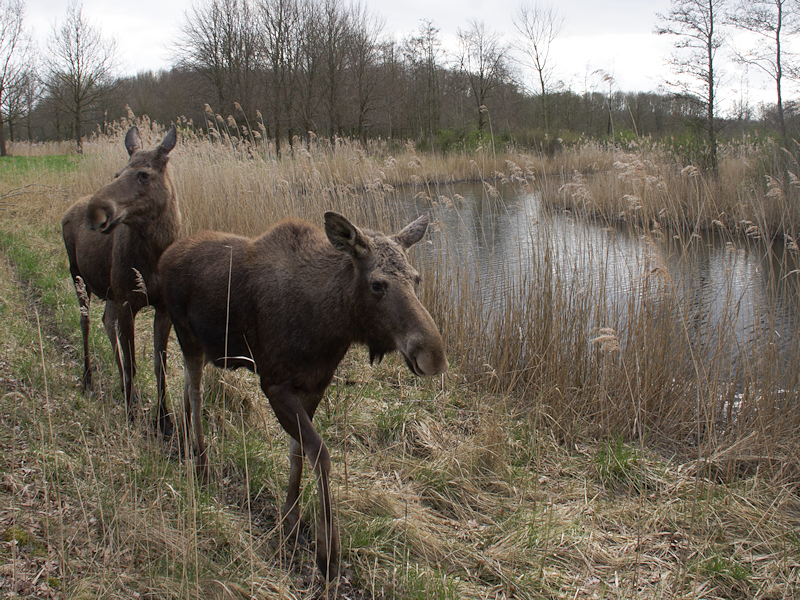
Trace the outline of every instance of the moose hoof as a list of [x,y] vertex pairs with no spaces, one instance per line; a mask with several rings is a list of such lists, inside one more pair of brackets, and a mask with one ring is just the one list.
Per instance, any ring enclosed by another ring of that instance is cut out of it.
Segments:
[[291,548],[296,548],[309,549],[309,543],[307,538],[304,534],[302,530],[305,526],[305,523],[299,519],[294,520],[292,521],[287,515],[284,527],[284,533],[287,546]]
[[318,552],[316,558],[317,565],[321,573],[328,582],[335,580],[339,575],[339,571],[338,558],[330,557],[325,553]]
[[153,429],[156,433],[161,435],[166,440],[171,440],[175,434],[175,428],[171,418],[168,413],[167,415],[157,417],[153,424]]
[[81,384],[83,393],[89,394],[93,393],[93,376],[91,370],[86,370],[83,374],[81,380]]

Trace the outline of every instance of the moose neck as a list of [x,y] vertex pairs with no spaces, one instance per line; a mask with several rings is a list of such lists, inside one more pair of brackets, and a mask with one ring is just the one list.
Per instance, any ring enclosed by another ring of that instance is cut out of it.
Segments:
[[[366,336],[363,324],[363,308],[358,291],[360,274],[350,258],[342,253],[331,248],[325,260],[319,260],[313,267],[317,270],[318,284],[317,289],[324,303],[324,311],[330,322],[334,325],[330,330],[332,337],[339,337],[341,343],[349,346],[353,343],[366,343]],[[340,335],[333,333],[338,331]]]
[[367,324],[365,318],[368,312],[362,297],[363,292],[360,290],[366,286],[361,280],[362,275],[352,261],[349,256],[342,256],[338,253],[341,261],[338,273],[331,277],[334,287],[336,279],[345,283],[339,286],[340,296],[338,301],[340,308],[339,313],[348,333],[348,344],[368,344],[369,340]]
[[147,250],[147,255],[152,263],[156,264],[162,253],[177,239],[180,229],[181,218],[176,193],[171,184],[168,188],[168,199],[159,212],[144,219],[131,220],[128,226],[141,241]]

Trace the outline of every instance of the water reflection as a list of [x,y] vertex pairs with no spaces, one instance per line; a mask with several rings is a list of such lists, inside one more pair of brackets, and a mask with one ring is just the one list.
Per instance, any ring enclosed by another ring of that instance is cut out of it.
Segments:
[[668,240],[666,252],[669,257],[670,270],[680,276],[679,290],[691,299],[690,306],[699,307],[694,316],[700,326],[718,328],[729,325],[739,350],[756,341],[767,339],[788,351],[795,327],[797,287],[796,256],[786,252],[783,240],[772,243],[752,240],[734,240],[729,236],[716,232],[693,237],[688,243],[681,240]]
[[[433,208],[440,230],[425,256],[436,265],[438,257],[448,256],[447,269],[458,269],[457,279],[469,278],[470,295],[478,294],[485,311],[483,317],[490,320],[519,283],[535,277],[543,280],[541,266],[550,265],[560,284],[576,294],[586,290],[593,295],[601,290],[610,316],[623,322],[629,306],[657,277],[678,299],[687,333],[707,336],[711,333],[736,346],[731,351],[736,356],[753,343],[769,341],[780,351],[791,350],[798,307],[797,251],[786,250],[783,240],[773,243],[737,238],[718,232],[679,237],[660,230],[646,232],[623,226],[610,226],[568,214],[544,214],[536,194],[510,186],[498,188],[473,183],[450,185],[427,191],[429,198],[436,200]],[[406,199],[416,212],[424,210],[415,188]]]

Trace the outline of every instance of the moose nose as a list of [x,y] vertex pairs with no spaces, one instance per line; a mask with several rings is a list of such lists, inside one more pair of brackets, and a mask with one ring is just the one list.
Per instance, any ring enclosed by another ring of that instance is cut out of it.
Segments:
[[423,376],[431,376],[445,372],[450,367],[444,352],[443,343],[440,335],[437,330],[434,334],[426,337],[420,336],[411,336],[407,342],[404,354],[409,367],[416,375]]
[[89,230],[104,233],[109,233],[119,221],[123,217],[124,213],[117,214],[113,207],[97,206],[87,211],[85,219],[85,225]]
[[94,214],[90,215],[87,214],[86,224],[89,230],[101,232],[108,228],[109,222],[109,218],[108,213],[104,210],[97,210]]
[[449,364],[445,356],[443,351],[437,352],[433,352],[426,350],[418,354],[415,361],[421,375],[431,376],[446,372],[449,368]]

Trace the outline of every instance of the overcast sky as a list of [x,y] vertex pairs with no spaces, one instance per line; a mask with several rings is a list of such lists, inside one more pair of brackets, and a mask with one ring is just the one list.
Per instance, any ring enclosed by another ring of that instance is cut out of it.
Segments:
[[[560,0],[552,3],[564,17],[564,29],[555,44],[551,59],[557,80],[579,93],[589,89],[608,90],[596,73],[598,69],[612,76],[616,87],[623,91],[657,91],[671,73],[667,64],[675,40],[651,33],[658,22],[657,13],[668,13],[670,0]],[[186,11],[193,3],[189,0],[136,0],[132,2],[101,0],[83,0],[84,15],[108,37],[116,38],[120,52],[122,74],[170,68],[173,45],[179,38]],[[419,29],[422,19],[430,19],[438,29],[445,48],[454,49],[457,29],[466,29],[470,20],[483,21],[487,27],[510,39],[514,34],[513,18],[523,0],[362,0],[373,13],[385,20],[384,33],[399,39]],[[768,81],[751,76],[748,84],[742,84],[742,75],[731,65],[727,65],[727,79],[721,95],[723,107],[745,98],[754,106],[761,101],[774,101],[774,94]],[[55,22],[63,20],[66,13],[67,0],[27,0],[28,25],[36,24],[35,33],[41,47],[45,46]]]

